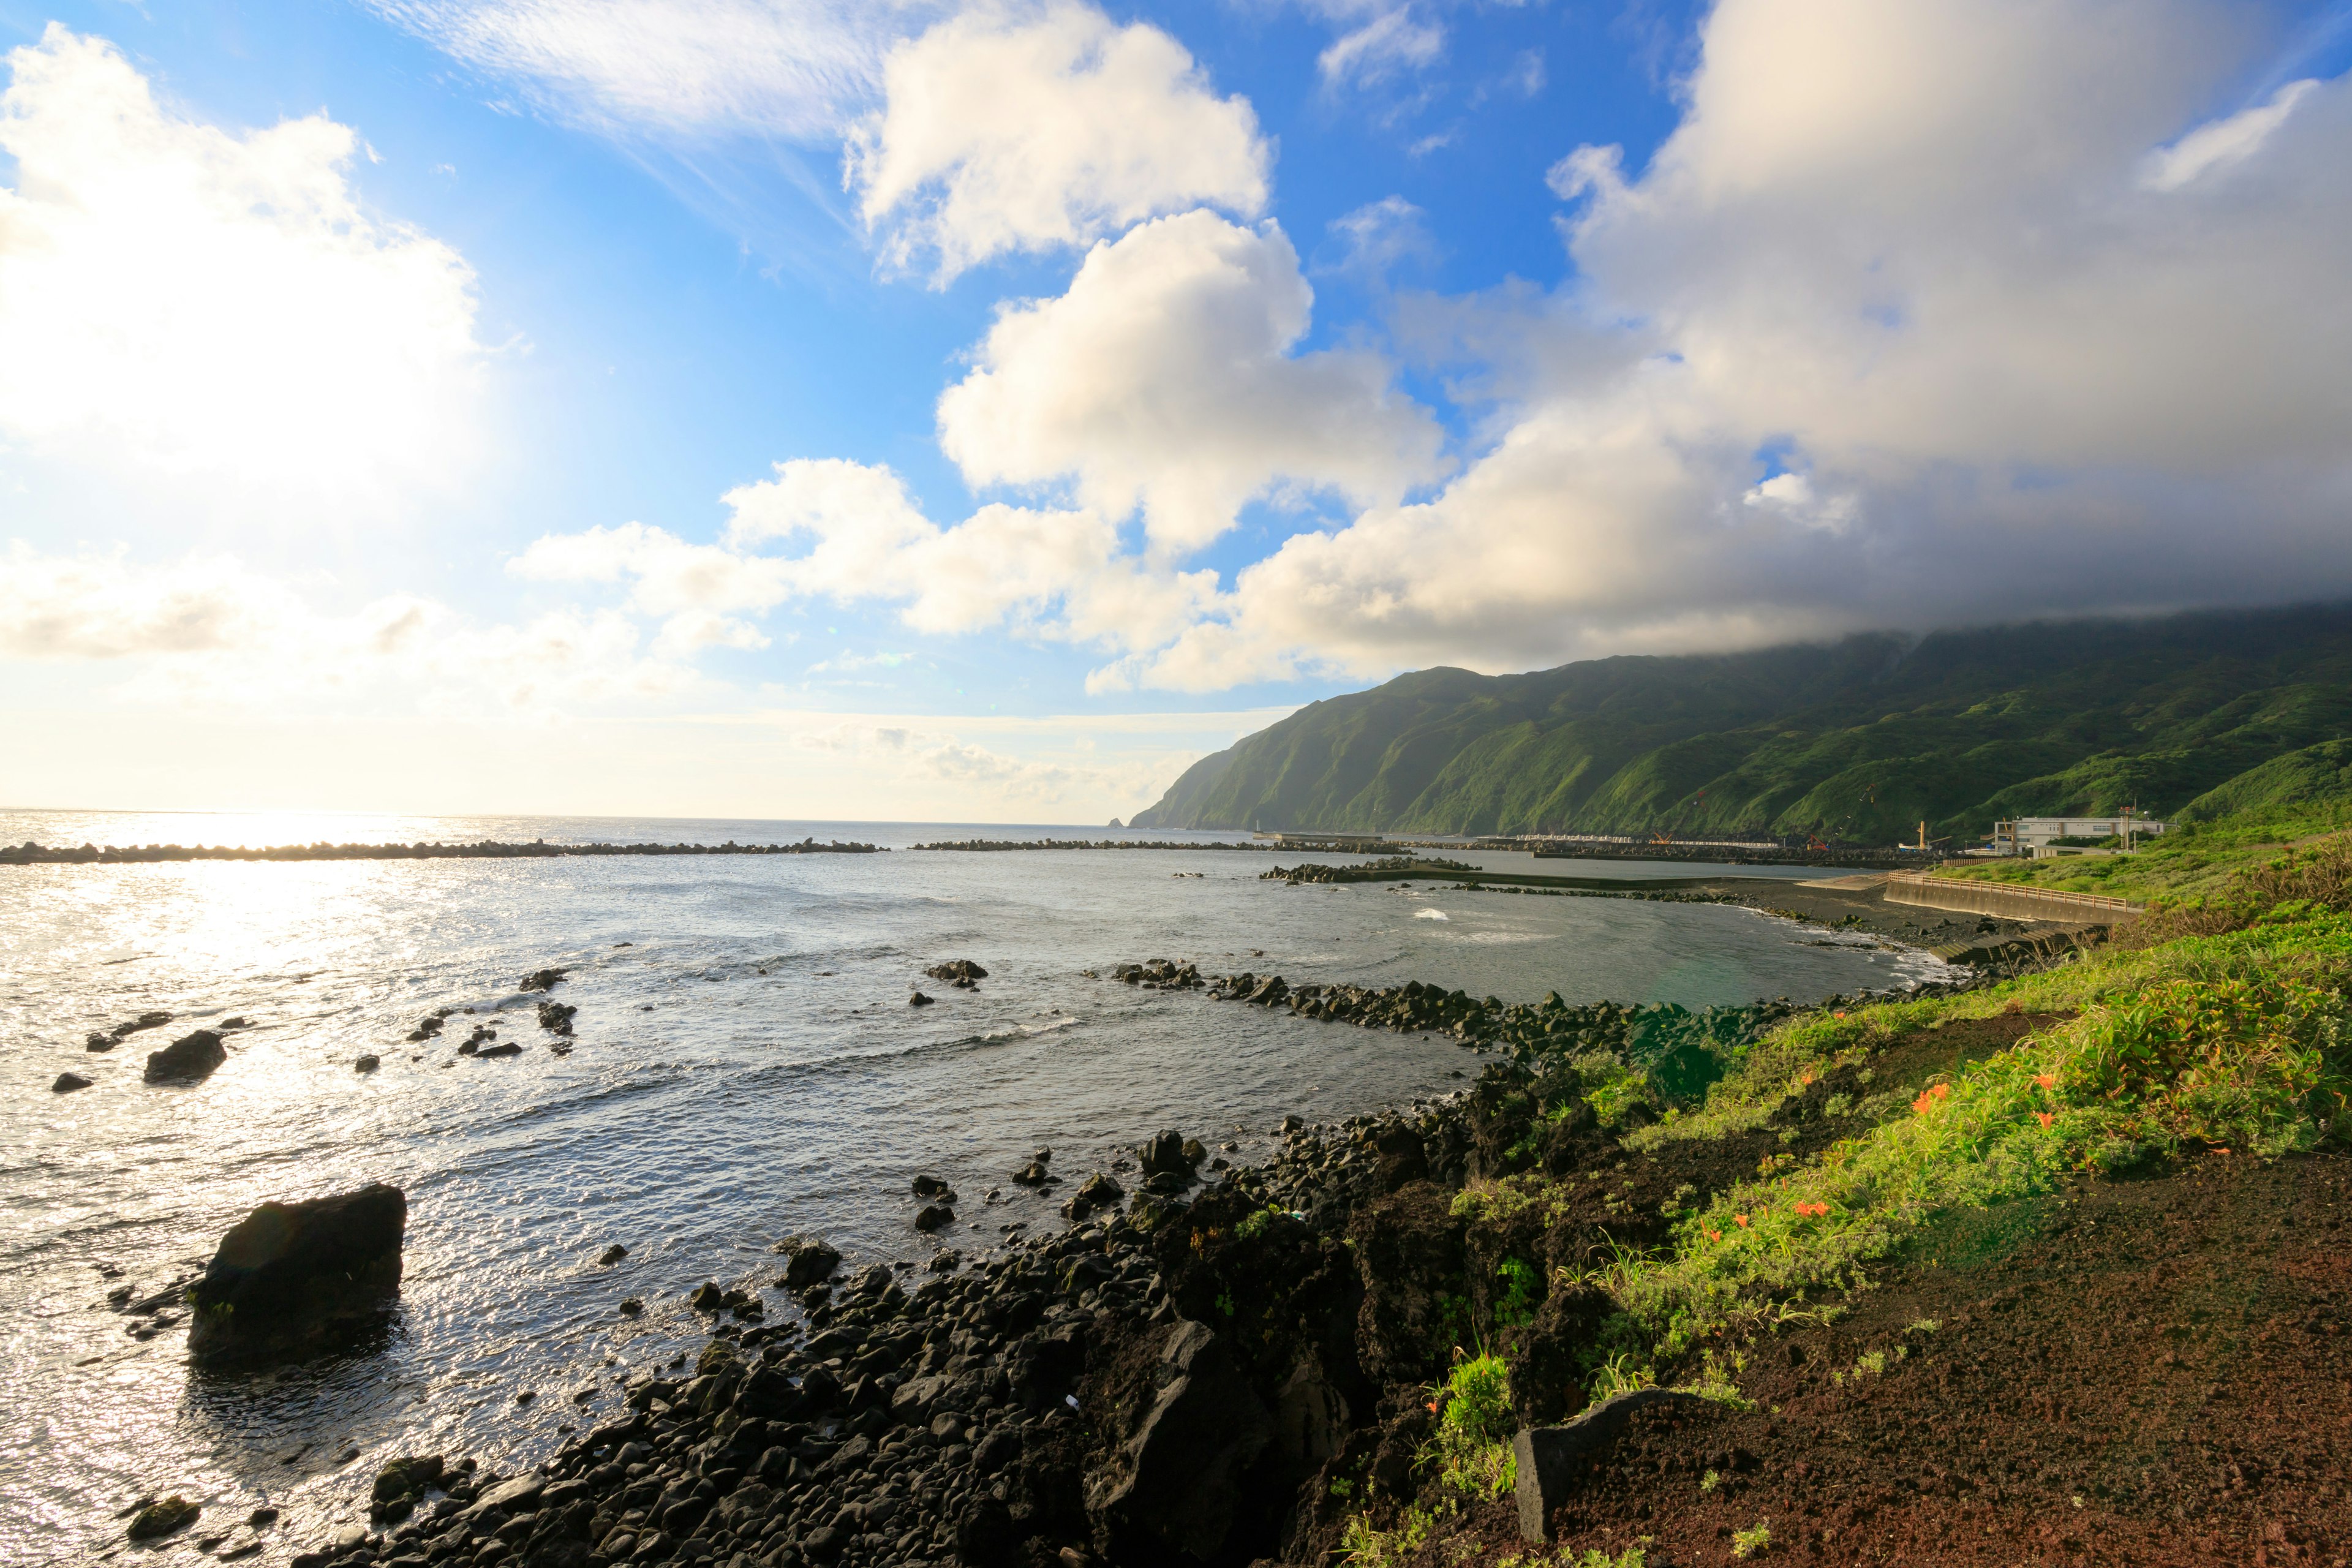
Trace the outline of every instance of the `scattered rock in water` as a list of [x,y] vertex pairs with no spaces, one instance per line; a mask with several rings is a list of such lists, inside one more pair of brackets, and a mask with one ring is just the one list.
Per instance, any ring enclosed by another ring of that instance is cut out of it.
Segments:
[[942,1249],[932,1256],[927,1266],[929,1271],[934,1273],[952,1273],[961,1266],[961,1255],[954,1249]]
[[513,1402],[519,1405],[526,1405],[535,1402],[537,1394],[535,1390],[525,1389],[516,1392]]
[[[911,1191],[915,1196],[926,1198],[935,1198],[950,1193],[951,1189],[947,1182],[938,1177],[927,1174],[919,1174],[911,1182]],[[954,1201],[950,1196],[948,1201]]]
[[[537,1005],[537,1017],[540,1027],[561,1037],[568,1037],[572,1033],[572,1021],[577,1010],[576,1006],[545,1000]],[[485,1050],[484,1055],[499,1054]]]
[[262,1506],[252,1510],[247,1521],[248,1527],[257,1531],[268,1527],[279,1518],[280,1510],[273,1506]]
[[150,1084],[198,1082],[205,1079],[226,1061],[226,1055],[220,1034],[213,1030],[200,1029],[148,1056],[142,1078]]
[[521,980],[519,988],[523,993],[544,993],[564,981],[569,972],[566,968],[551,967],[532,972]]
[[407,1206],[400,1188],[376,1183],[355,1191],[292,1204],[264,1203],[227,1233],[201,1279],[186,1293],[194,1310],[188,1340],[191,1356],[202,1362],[279,1354],[306,1349],[355,1321],[373,1319],[399,1289]]
[[975,962],[968,959],[961,959],[934,965],[924,971],[929,977],[948,982],[956,988],[972,989],[977,982],[988,976],[989,972]]
[[1081,1220],[1098,1209],[1115,1208],[1125,1196],[1124,1187],[1109,1175],[1098,1172],[1089,1177],[1064,1205],[1062,1211],[1066,1218]]
[[175,1494],[143,1506],[133,1517],[128,1529],[129,1539],[135,1542],[154,1540],[184,1529],[194,1522],[201,1515],[201,1506]]
[[377,1523],[405,1517],[426,1490],[444,1480],[444,1457],[435,1454],[398,1458],[386,1464],[375,1476],[371,1493],[372,1517]]
[[619,1262],[628,1255],[628,1250],[625,1246],[616,1243],[607,1247],[600,1256],[598,1260],[600,1267],[610,1267]]
[[133,1033],[162,1026],[171,1022],[173,1016],[166,1012],[148,1011],[130,1021],[116,1025],[110,1030],[90,1033],[87,1037],[86,1048],[93,1053],[110,1050]]
[[1055,1180],[1047,1167],[1053,1152],[1050,1148],[1040,1148],[1033,1156],[1031,1163],[1014,1174],[1012,1179],[1017,1184],[1029,1186],[1042,1186]]
[[625,1299],[620,1302],[617,1310],[622,1316],[635,1317],[641,1315],[645,1309],[642,1300],[633,1297]]
[[779,1282],[783,1289],[798,1290],[829,1278],[838,1268],[842,1260],[841,1252],[819,1238],[794,1237],[776,1244],[775,1251],[787,1257],[787,1266]]
[[1161,1130],[1138,1150],[1140,1167],[1147,1175],[1169,1174],[1189,1179],[1193,1170],[1206,1155],[1206,1150],[1195,1140],[1187,1140],[1178,1130]]
[[911,994],[908,1002],[910,1006],[926,1006],[935,1005],[935,999],[919,990]]
[[514,1057],[523,1053],[524,1047],[518,1042],[508,1041],[478,1048],[474,1053],[478,1059],[485,1059]]
[[941,1205],[933,1204],[924,1205],[915,1216],[914,1224],[917,1230],[928,1233],[935,1231],[953,1223],[956,1217],[953,1210]]
[[374,1072],[380,1068],[380,1058],[375,1054],[363,1054],[358,1058],[354,1064],[354,1071],[363,1074]]
[[91,1087],[93,1080],[70,1071],[60,1073],[52,1085],[52,1093],[66,1093]]
[[725,1305],[725,1294],[714,1281],[707,1281],[689,1296],[689,1305],[698,1311],[717,1311]]

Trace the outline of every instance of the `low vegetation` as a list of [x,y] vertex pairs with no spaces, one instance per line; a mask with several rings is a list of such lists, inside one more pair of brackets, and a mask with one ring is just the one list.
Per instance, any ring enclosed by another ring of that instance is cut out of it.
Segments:
[[[1665,1382],[1738,1401],[1738,1378],[1758,1334],[1836,1316],[1874,1271],[1938,1215],[2046,1193],[2083,1174],[2126,1175],[2194,1158],[2270,1160],[2352,1143],[2352,834],[2240,858],[2229,876],[2148,920],[2149,933],[2043,972],[1958,995],[1807,1014],[1726,1049],[1723,1076],[1700,1097],[1622,1132],[1618,1145],[1634,1153],[1679,1141],[1757,1135],[1778,1108],[1839,1071],[1858,1088],[1826,1103],[1846,1131],[1801,1154],[1767,1154],[1753,1177],[1669,1201],[1665,1243],[1643,1250],[1622,1247],[1559,1285],[1601,1294],[1610,1309],[1583,1375],[1589,1396]],[[1484,1351],[1464,1354],[1431,1405],[1438,1414],[1423,1462],[1436,1484],[1386,1531],[1357,1519],[1347,1548],[1367,1565],[1411,1561],[1450,1511],[1499,1498],[1511,1487],[1509,1376],[1504,1361]],[[2037,1023],[2010,1046],[1897,1085],[1874,1080],[1870,1065],[1906,1040],[1948,1024],[2019,1015]],[[1474,1185],[1454,1199],[1454,1215],[1490,1227],[1566,1213],[1585,1173],[1517,1175]],[[1927,1345],[1942,1324],[1922,1315],[1835,1371],[1837,1384],[1879,1379]],[[1619,1060],[1601,1072],[1579,1057],[1588,1109],[1664,1102],[1638,1065]],[[1772,1549],[1767,1521],[1731,1533],[1733,1555],[1754,1558]],[[1696,1485],[1713,1495],[1718,1478],[1710,1468]]]

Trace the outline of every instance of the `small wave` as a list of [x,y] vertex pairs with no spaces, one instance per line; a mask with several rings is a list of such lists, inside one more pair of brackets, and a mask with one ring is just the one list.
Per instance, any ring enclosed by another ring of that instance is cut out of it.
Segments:
[[1413,918],[1444,921],[1450,921],[1450,916],[1442,910],[1432,908],[1416,910]]

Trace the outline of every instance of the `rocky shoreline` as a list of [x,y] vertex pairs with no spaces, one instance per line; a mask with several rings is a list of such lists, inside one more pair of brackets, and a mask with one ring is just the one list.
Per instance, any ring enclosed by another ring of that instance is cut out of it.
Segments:
[[[778,1240],[776,1273],[695,1291],[709,1339],[690,1370],[635,1383],[625,1416],[572,1437],[534,1472],[502,1478],[444,1455],[403,1455],[378,1476],[369,1521],[294,1558],[293,1568],[580,1568],[712,1563],[734,1568],[861,1568],[958,1563],[986,1568],[1323,1561],[1355,1508],[1412,1494],[1433,1415],[1426,1387],[1458,1342],[1490,1342],[1519,1371],[1527,1418],[1551,1421],[1582,1405],[1577,1362],[1591,1335],[1590,1293],[1544,1288],[1551,1268],[1663,1226],[1658,1202],[1752,1173],[1757,1150],[1709,1151],[1702,1163],[1646,1154],[1630,1175],[1617,1142],[1710,1082],[1719,1058],[1797,1009],[1788,1001],[1718,1009],[1498,1003],[1420,984],[1372,989],[1201,973],[1192,964],[1120,964],[1103,978],[1372,1026],[1447,1033],[1496,1059],[1463,1092],[1318,1128],[1286,1119],[1273,1159],[1244,1168],[1171,1130],[1070,1187],[1067,1229],[965,1260],[948,1211],[929,1263],[844,1268],[839,1252],[812,1237]],[[1515,1170],[1609,1169],[1615,1169],[1550,1240],[1512,1244],[1545,1262],[1499,1265],[1464,1217],[1462,1196]],[[1045,1150],[1012,1181],[1059,1185]],[[918,1177],[915,1195],[934,1214],[955,1197]],[[1789,1142],[1777,1123],[1748,1140],[1777,1151]],[[1602,1060],[1647,1062],[1639,1081]]]

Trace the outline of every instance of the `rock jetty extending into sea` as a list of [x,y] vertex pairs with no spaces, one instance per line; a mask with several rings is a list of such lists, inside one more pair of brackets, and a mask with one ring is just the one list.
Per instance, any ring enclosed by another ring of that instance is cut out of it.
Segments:
[[969,852],[991,852],[1045,850],[1202,850],[1273,853],[1278,847],[1274,844],[1147,840],[1097,840],[1045,838],[1012,840],[975,839],[923,843],[910,847],[916,850]]
[[525,844],[482,841],[468,844],[320,843],[258,847],[182,845],[46,847],[33,842],[0,849],[0,865],[127,864],[206,860],[290,862],[332,860],[552,858],[575,857],[629,856],[870,854],[888,852],[872,844],[835,841],[820,844],[812,838],[791,844],[740,844],[731,840],[720,845],[606,843],[564,844],[536,840]]

